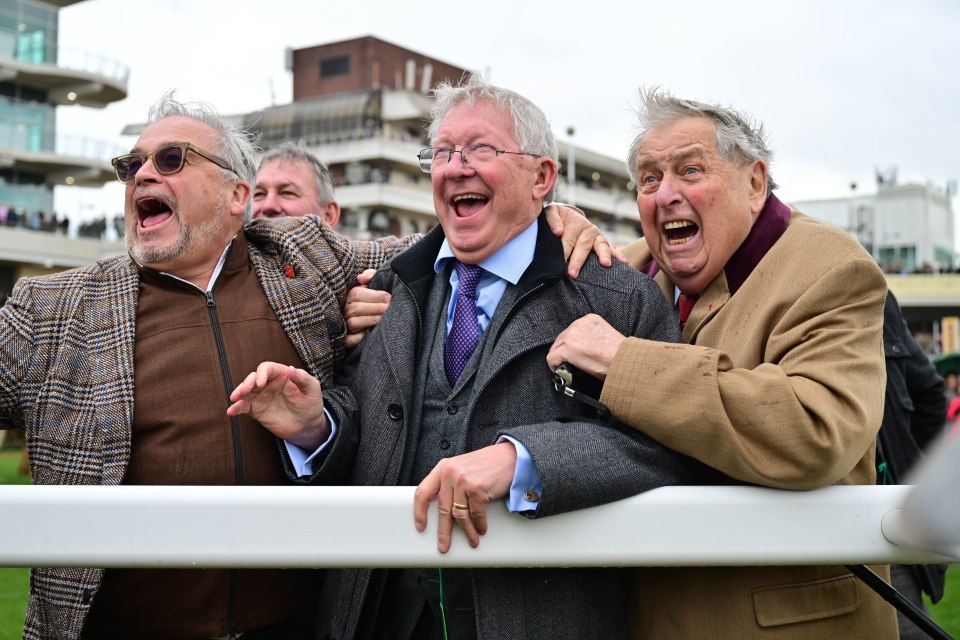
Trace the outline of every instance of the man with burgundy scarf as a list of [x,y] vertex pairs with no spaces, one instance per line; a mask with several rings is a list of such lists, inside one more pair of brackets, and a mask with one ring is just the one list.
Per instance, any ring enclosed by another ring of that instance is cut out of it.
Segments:
[[[439,551],[446,552],[453,543],[477,546],[487,529],[486,504],[504,498],[510,511],[541,517],[611,501],[662,485],[696,482],[699,464],[618,423],[599,420],[592,406],[556,392],[543,358],[559,331],[584,313],[597,313],[627,335],[674,342],[679,336],[670,308],[649,278],[619,263],[606,270],[592,257],[573,280],[541,212],[557,178],[557,147],[544,114],[527,99],[473,77],[462,87],[437,87],[429,137],[433,146],[420,152],[420,167],[431,175],[439,226],[377,273],[370,287],[391,289],[393,298],[381,321],[352,353],[336,386],[321,391],[318,381],[301,370],[265,362],[235,390],[230,414],[248,413],[289,443],[290,469],[301,482],[364,485],[418,485],[412,506],[417,529],[424,531],[430,505],[436,503]],[[318,619],[318,635],[343,640],[376,640],[548,638],[552,640],[625,639],[628,635],[625,569],[529,569],[453,570],[327,570]],[[317,464],[306,457],[332,435],[332,452]],[[598,390],[587,377],[583,391]],[[467,540],[452,538],[456,526]]]
[[[875,445],[883,408],[885,369],[882,336],[886,283],[876,263],[850,235],[795,212],[776,198],[768,167],[772,157],[762,127],[733,109],[677,98],[657,89],[641,92],[640,131],[629,151],[628,168],[639,189],[637,199],[644,238],[625,250],[632,265],[653,276],[669,301],[677,303],[685,346],[669,345],[621,334],[595,315],[578,320],[559,336],[546,359],[551,367],[566,361],[604,381],[601,399],[617,419],[710,466],[708,483],[745,484],[801,490],[836,484],[874,484]],[[895,610],[841,566],[758,567],[646,568],[636,570],[630,614],[635,639],[711,638],[715,640],[819,640],[825,638],[897,638]]]

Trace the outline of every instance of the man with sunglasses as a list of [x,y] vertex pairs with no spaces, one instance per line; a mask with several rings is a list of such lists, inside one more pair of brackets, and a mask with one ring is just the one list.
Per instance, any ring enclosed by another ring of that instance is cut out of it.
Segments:
[[[21,279],[0,315],[0,417],[25,429],[33,478],[37,484],[207,484],[268,485],[288,483],[274,437],[248,417],[226,418],[227,394],[249,369],[266,358],[294,364],[329,382],[343,355],[342,305],[358,274],[383,262],[407,244],[391,238],[380,242],[351,242],[314,216],[249,225],[251,183],[258,154],[248,137],[206,106],[178,104],[169,94],[153,105],[149,123],[131,153],[113,159],[117,177],[124,185],[127,256],[105,259],[91,266],[51,276]],[[310,603],[315,574],[302,570],[240,570],[56,569],[34,569],[24,638],[210,638],[227,637],[296,639],[302,637],[292,619]]]
[[[433,146],[419,153],[420,168],[432,178],[435,209],[441,225],[379,271],[370,286],[392,290],[392,301],[382,320],[351,355],[338,386],[328,387],[298,368],[265,362],[234,391],[230,415],[250,414],[289,443],[291,467],[300,471],[299,482],[363,485],[418,485],[412,507],[417,530],[424,531],[428,515],[439,518],[438,551],[447,552],[452,544],[478,545],[487,528],[487,503],[505,498],[509,508],[532,519],[612,501],[658,486],[695,482],[697,465],[637,432],[598,418],[594,406],[558,393],[542,360],[559,330],[585,313],[596,312],[628,334],[675,342],[679,335],[669,307],[649,278],[620,264],[605,270],[589,259],[576,279],[569,278],[559,244],[540,213],[557,179],[557,147],[544,113],[527,99],[474,77],[463,87],[439,86],[429,134]],[[489,570],[327,570],[317,623],[319,637],[372,640],[544,638],[567,639],[628,637],[624,572],[620,569],[493,569]],[[336,424],[336,445],[325,459],[310,460]],[[467,538],[454,540],[455,527]]]
[[[126,256],[105,259],[92,266],[49,276],[21,279],[0,314],[0,423],[25,428],[33,479],[36,484],[207,484],[268,485],[288,483],[275,438],[251,418],[226,416],[229,391],[257,364],[268,359],[304,368],[327,385],[344,356],[342,305],[359,272],[381,264],[411,241],[352,242],[315,216],[248,222],[256,151],[249,138],[206,105],[183,105],[167,94],[153,106],[149,123],[131,152],[113,160],[118,179],[125,185]],[[33,570],[24,638],[228,638],[294,640],[302,636],[291,619],[310,602],[314,573],[296,570],[120,570],[51,568]],[[566,231],[574,237],[588,225],[584,219],[569,219]]]

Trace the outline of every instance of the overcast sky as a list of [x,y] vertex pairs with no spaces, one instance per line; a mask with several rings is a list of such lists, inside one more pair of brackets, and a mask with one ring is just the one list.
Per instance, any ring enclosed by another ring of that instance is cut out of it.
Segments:
[[[772,168],[785,201],[845,196],[855,181],[861,194],[876,192],[874,170],[897,166],[900,182],[932,182],[941,186],[960,177],[960,7],[958,0],[862,0],[744,1],[688,0],[678,3],[637,0],[488,0],[470,4],[387,0],[87,0],[60,10],[60,49],[95,52],[130,66],[129,98],[103,109],[59,108],[58,131],[115,141],[128,149],[134,140],[118,135],[125,124],[144,121],[149,105],[167,89],[177,89],[179,99],[206,101],[225,113],[241,113],[292,101],[292,76],[284,67],[284,50],[371,35],[468,69],[484,72],[490,81],[525,94],[544,109],[559,139],[573,125],[577,144],[620,158],[625,156],[634,120],[632,109],[640,85],[662,85],[680,96],[725,103],[749,112],[765,123],[776,155]],[[95,214],[122,211],[122,191],[115,184],[102,190],[58,188],[57,210]]]

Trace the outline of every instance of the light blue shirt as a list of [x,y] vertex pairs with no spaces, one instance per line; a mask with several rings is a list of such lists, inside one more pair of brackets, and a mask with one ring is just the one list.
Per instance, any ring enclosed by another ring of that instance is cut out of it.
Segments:
[[[478,264],[483,269],[477,285],[477,298],[476,313],[481,332],[486,330],[508,285],[517,283],[532,261],[535,253],[538,226],[535,220],[529,227],[508,242],[494,254]],[[508,510],[516,512],[537,510],[538,502],[526,498],[540,495],[542,487],[539,475],[528,451],[521,443],[508,436],[503,436],[497,442],[510,441],[517,449],[517,464],[507,501]],[[302,475],[312,475],[312,460],[326,448],[333,438],[334,434],[312,454],[288,442],[284,442],[295,469]],[[452,327],[454,309],[459,295],[459,278],[455,269],[451,269],[450,282],[452,289],[446,320],[446,334]],[[441,273],[447,261],[455,259],[448,242],[445,238],[434,264],[435,273]],[[336,427],[331,414],[323,409],[335,431]]]

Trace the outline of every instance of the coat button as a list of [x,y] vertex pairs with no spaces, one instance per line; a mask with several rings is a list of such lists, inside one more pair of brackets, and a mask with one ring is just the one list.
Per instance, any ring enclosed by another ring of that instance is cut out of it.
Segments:
[[446,410],[449,415],[455,415],[458,411],[458,406],[455,404],[451,404],[446,405]]
[[443,450],[445,450],[449,449],[450,445],[450,444],[449,440],[445,439],[441,439],[439,442],[439,448]]
[[403,411],[402,407],[398,404],[395,403],[388,406],[388,413],[389,417],[393,420],[401,420],[403,417]]

